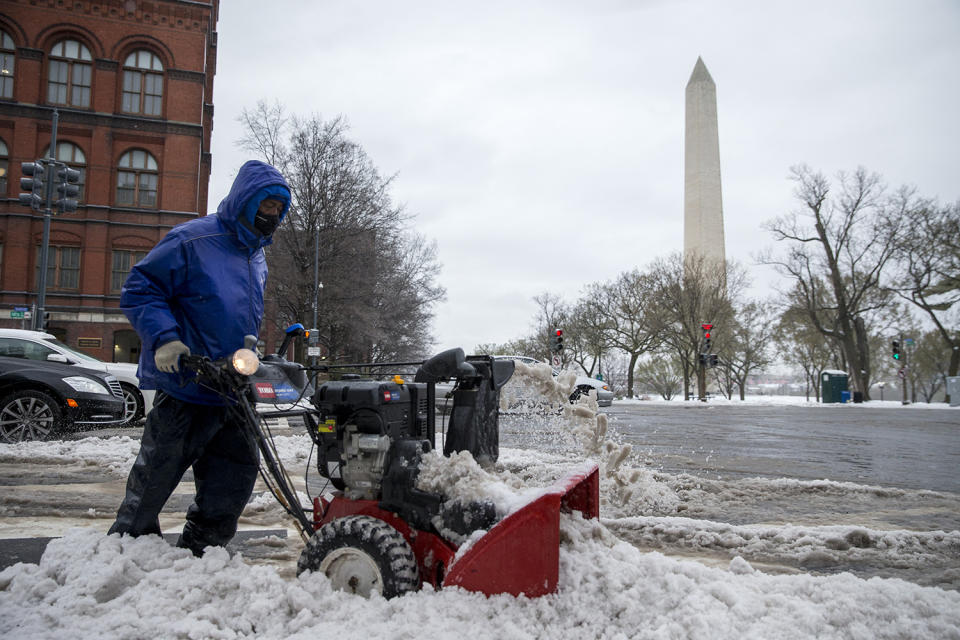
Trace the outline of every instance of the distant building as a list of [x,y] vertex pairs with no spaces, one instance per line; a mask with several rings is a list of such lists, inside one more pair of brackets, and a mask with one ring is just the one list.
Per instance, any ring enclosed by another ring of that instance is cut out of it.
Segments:
[[46,297],[49,330],[68,344],[106,361],[137,361],[140,341],[118,308],[120,289],[130,269],[172,226],[207,212],[207,208],[219,0],[85,0],[81,2],[5,0],[0,10],[0,326],[30,328],[30,322],[12,318],[14,307],[32,308],[37,298],[43,216],[18,203],[22,162],[48,157],[53,109],[60,115],[54,157],[81,172],[78,212],[52,217]]

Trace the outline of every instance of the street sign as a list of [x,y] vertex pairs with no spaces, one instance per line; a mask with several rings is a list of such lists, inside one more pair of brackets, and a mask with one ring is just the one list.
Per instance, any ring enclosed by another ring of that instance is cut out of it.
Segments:
[[11,312],[10,310],[10,317],[13,319],[23,319],[24,317],[25,312],[23,311],[12,310]]
[[554,355],[552,359],[552,365],[556,367],[561,366],[562,363],[559,355]]
[[320,347],[318,346],[308,346],[307,351],[307,355],[310,356],[320,356]]
[[16,308],[10,311],[10,319],[32,319],[32,312],[23,308]]

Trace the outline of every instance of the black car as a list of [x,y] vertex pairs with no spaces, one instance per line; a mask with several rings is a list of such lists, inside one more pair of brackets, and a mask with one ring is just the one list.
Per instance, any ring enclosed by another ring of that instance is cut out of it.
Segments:
[[124,421],[124,409],[123,392],[119,382],[114,376],[59,363],[0,356],[0,442],[12,443],[29,440],[45,440],[66,432],[95,426],[118,425]]

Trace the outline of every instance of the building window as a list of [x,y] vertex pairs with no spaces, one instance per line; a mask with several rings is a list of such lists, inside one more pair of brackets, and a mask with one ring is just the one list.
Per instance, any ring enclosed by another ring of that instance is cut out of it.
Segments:
[[8,149],[6,143],[0,138],[0,197],[6,196],[7,188],[8,169],[9,165],[8,160]]
[[117,205],[122,206],[145,207],[153,208],[157,206],[158,165],[154,157],[146,151],[140,150],[131,150],[122,155],[118,164]]
[[[85,155],[79,147],[69,142],[58,142],[56,150],[56,159],[79,171],[80,175],[77,185],[79,189],[78,195],[75,199],[79,202],[84,201],[84,195],[86,164]],[[43,158],[49,157],[49,146],[43,152]]]
[[[75,290],[79,288],[80,253],[80,247],[54,246],[48,246],[48,263],[46,288],[51,289],[62,289]],[[39,288],[39,279],[42,247],[38,246],[37,251],[36,283]]]
[[15,60],[15,47],[12,37],[6,32],[0,29],[0,98],[5,98],[9,99],[13,97],[13,91]]
[[123,71],[122,109],[124,113],[140,114],[151,116],[160,116],[162,109],[163,77],[163,67],[159,58],[151,52],[146,50],[138,50],[127,56]]
[[147,251],[117,250],[113,250],[112,257],[111,292],[117,292],[121,291],[123,285],[127,278],[132,267],[146,256]]
[[54,45],[50,52],[48,92],[48,101],[52,103],[85,108],[90,106],[92,67],[92,57],[86,46],[76,40],[66,39]]

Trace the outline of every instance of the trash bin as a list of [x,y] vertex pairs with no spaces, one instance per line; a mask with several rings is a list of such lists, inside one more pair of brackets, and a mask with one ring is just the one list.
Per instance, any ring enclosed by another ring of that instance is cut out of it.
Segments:
[[[837,403],[849,401],[848,380],[848,376],[846,372],[834,370],[824,370],[821,375],[821,401],[824,403]],[[847,392],[847,397],[845,401],[841,396],[842,392]]]
[[846,403],[850,402],[850,392],[847,390],[845,390],[840,392],[840,402],[842,403]]
[[950,397],[950,406],[960,406],[960,376],[952,376],[946,378],[947,382],[946,387],[947,393]]
[[853,402],[856,403],[862,403],[863,401],[863,393],[860,391],[854,391],[853,394]]

